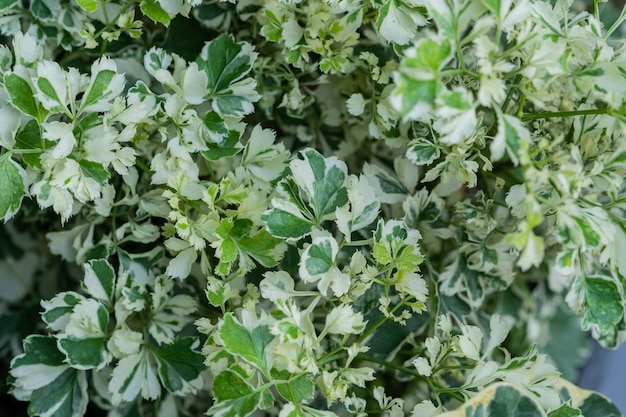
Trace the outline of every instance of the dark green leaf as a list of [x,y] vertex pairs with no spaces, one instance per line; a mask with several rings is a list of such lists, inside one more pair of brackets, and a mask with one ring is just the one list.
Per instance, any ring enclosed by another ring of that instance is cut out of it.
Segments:
[[[35,120],[29,120],[16,135],[16,149],[31,151],[27,153],[22,154],[23,160],[29,165],[36,168],[41,168],[40,156],[43,151],[42,146],[43,144],[47,148],[54,146],[54,143],[46,140],[44,140],[42,144],[41,131],[38,122]],[[32,152],[32,151],[37,150],[37,152]]]
[[53,381],[55,382],[34,391],[31,397],[28,412],[30,416],[43,415],[58,417],[82,417],[86,410],[89,399],[87,392],[87,383],[84,371],[79,371],[72,369],[68,369]]
[[174,394],[180,394],[192,392],[201,387],[202,383],[200,375],[202,371],[207,367],[204,364],[204,356],[197,352],[193,347],[196,339],[189,337],[178,339],[173,343],[155,351],[155,356],[157,360],[159,378],[164,387],[170,392]]
[[237,131],[230,131],[225,140],[221,144],[213,143],[207,143],[208,150],[201,152],[204,158],[209,161],[217,161],[223,158],[233,156],[240,152],[244,148],[239,141],[240,135]]
[[298,239],[310,233],[313,227],[313,223],[286,211],[274,208],[266,212],[262,215],[262,219],[266,222],[269,233],[274,237],[286,239]]
[[253,258],[262,265],[268,268],[276,265],[279,260],[275,250],[277,246],[282,243],[282,240],[276,238],[271,235],[265,230],[261,230],[253,236],[244,236],[236,240],[239,249]]
[[12,7],[16,4],[17,4],[17,0],[0,0],[0,11],[3,11]]
[[86,160],[81,160],[79,163],[82,173],[86,176],[92,178],[102,185],[106,182],[110,175],[109,170],[105,169],[103,165],[98,163]]
[[116,74],[113,70],[106,69],[98,72],[92,82],[91,88],[85,93],[86,97],[81,104],[83,108],[91,105],[107,97],[107,91]]
[[208,77],[208,85],[209,89],[213,94],[228,88],[234,82],[240,79],[250,71],[251,67],[251,56],[242,52],[242,44],[235,41],[232,35],[226,34],[222,34],[215,39],[207,43],[202,53],[197,60],[199,67],[205,71]]
[[615,405],[605,397],[596,393],[591,393],[579,406],[580,410],[585,417],[622,417],[621,413]]
[[104,302],[111,307],[112,305],[115,288],[115,272],[113,268],[106,259],[96,259],[88,262],[87,261],[85,278],[83,282],[86,291],[94,297]]
[[24,349],[24,353],[16,357],[13,361],[11,365],[12,368],[16,368],[21,366],[43,364],[49,366],[60,366],[64,364],[65,357],[58,349],[56,339],[51,336],[31,335],[26,338],[23,343]]
[[581,411],[577,408],[573,408],[567,404],[563,404],[558,408],[554,410],[553,410],[548,413],[548,417],[576,417],[581,415]]
[[43,21],[50,21],[53,17],[52,11],[50,9],[42,0],[33,0],[30,4],[29,8],[32,13],[34,17]]
[[58,344],[59,349],[66,355],[68,364],[76,369],[86,370],[95,368],[99,369],[106,365],[111,359],[111,354],[106,350],[107,338],[102,337],[96,338],[83,338],[81,339],[68,336],[59,339]]
[[18,109],[25,113],[38,119],[40,118],[40,108],[34,97],[34,94],[28,82],[16,74],[10,74],[4,77],[5,88],[11,100],[11,103]]

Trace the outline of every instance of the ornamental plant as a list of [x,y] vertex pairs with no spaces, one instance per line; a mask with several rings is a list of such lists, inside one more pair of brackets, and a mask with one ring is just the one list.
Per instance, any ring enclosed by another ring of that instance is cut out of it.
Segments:
[[20,402],[3,399],[2,414],[21,404],[30,416],[249,416],[457,416],[618,417],[620,413],[607,397],[576,387],[577,372],[589,353],[588,334],[609,349],[625,341],[626,213],[626,51],[622,26],[626,12],[605,1],[534,0],[0,0],[0,210],[0,351],[7,390]]

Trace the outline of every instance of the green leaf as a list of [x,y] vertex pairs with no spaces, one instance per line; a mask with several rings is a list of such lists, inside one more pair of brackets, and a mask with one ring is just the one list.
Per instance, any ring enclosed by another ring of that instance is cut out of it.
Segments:
[[203,384],[201,373],[206,367],[204,364],[204,356],[194,350],[195,339],[191,337],[179,338],[173,343],[155,351],[155,357],[157,361],[159,378],[164,387],[171,393],[177,395],[183,395],[196,392]]
[[205,71],[208,77],[208,87],[213,94],[226,89],[233,83],[243,78],[251,70],[252,66],[253,58],[250,54],[251,49],[247,43],[237,43],[232,35],[228,34],[222,34],[206,44],[202,52],[196,61],[201,69]]
[[231,312],[225,315],[219,327],[219,336],[228,352],[238,356],[262,370],[267,371],[266,349],[274,337],[271,333],[267,325],[260,325],[251,330],[248,329],[239,323],[234,317]]
[[306,376],[305,374],[293,375],[286,371],[272,371],[272,378],[279,380],[287,380],[289,383],[276,385],[276,388],[279,393],[285,400],[298,404],[308,399],[313,397],[315,389],[315,383]]
[[59,106],[54,106],[54,111],[62,111],[63,107],[62,108],[62,103],[50,81],[47,78],[41,77],[37,79],[37,84],[41,92],[48,97],[59,104]]
[[252,236],[244,236],[236,240],[239,249],[249,255],[262,265],[267,268],[275,266],[279,261],[279,257],[276,249],[283,241],[274,237],[264,229]]
[[591,247],[597,247],[601,242],[601,237],[587,219],[580,217],[574,217],[575,222],[579,227],[583,235],[586,244]]
[[444,90],[444,85],[437,79],[423,80],[419,80],[408,77],[404,74],[400,74],[400,81],[396,93],[401,95],[401,105],[400,110],[405,117],[411,114],[416,114],[423,113],[428,114],[433,108],[435,100],[440,92]]
[[26,173],[20,165],[10,158],[10,153],[6,153],[0,157],[0,216],[5,222],[12,218],[17,212],[21,206],[23,197],[26,195]]
[[553,410],[548,413],[548,417],[576,417],[581,415],[581,411],[577,408],[573,408],[567,404],[562,404],[561,406],[556,409]]
[[586,330],[592,324],[597,326],[601,335],[607,335],[615,331],[615,326],[623,320],[624,316],[624,308],[622,299],[616,283],[612,280],[601,276],[589,276],[584,278],[585,304],[585,313],[583,319],[583,325]]
[[[571,406],[580,410],[581,415],[588,417],[621,417],[621,413],[617,407],[608,399],[599,393],[581,388],[561,378],[557,383],[556,387],[560,388],[559,391],[563,402],[571,402]],[[548,417],[553,417],[551,413]],[[565,415],[569,417],[566,413]]]
[[31,335],[23,341],[24,353],[14,358],[11,364],[11,368],[14,369],[22,366],[35,365],[59,366],[64,365],[65,356],[58,350],[56,340],[53,336]]
[[95,259],[85,263],[85,277],[83,281],[83,284],[86,291],[95,298],[102,301],[108,306],[112,306],[115,287],[115,273],[113,268],[107,260],[103,259]]
[[103,337],[99,338],[76,338],[72,336],[62,336],[58,342],[59,350],[65,354],[69,365],[76,369],[84,370],[93,369],[100,370],[111,361],[112,357],[106,347],[108,339]]
[[86,96],[81,103],[81,107],[84,108],[94,104],[101,100],[106,99],[109,88],[113,81],[115,76],[117,75],[115,71],[108,69],[104,69],[97,72],[95,79],[92,80],[91,88],[86,92]]
[[249,415],[255,411],[259,405],[260,398],[260,394],[253,389],[244,379],[234,372],[230,370],[225,370],[216,376],[213,382],[213,394],[217,402],[207,412],[208,415],[228,417],[244,417]]
[[426,3],[427,5],[428,13],[432,18],[436,24],[437,28],[444,34],[447,39],[456,39],[458,27],[457,17],[449,1],[431,1]]
[[29,165],[36,168],[41,168],[40,154],[44,151],[41,146],[45,144],[45,148],[50,148],[54,146],[54,143],[46,140],[42,142],[40,126],[36,120],[29,120],[16,135],[16,148],[22,150],[30,151],[22,154],[23,160]]
[[250,71],[257,55],[250,44],[243,42],[236,43],[232,35],[223,34],[206,44],[201,53],[196,60],[198,67],[206,73],[208,82],[207,87],[213,99],[212,107],[218,114],[233,117],[240,117],[250,113],[255,109],[252,104],[261,98],[255,90],[257,81],[251,78],[243,79]]
[[313,223],[303,218],[281,209],[273,208],[263,214],[261,219],[266,223],[269,233],[274,237],[286,239],[298,239],[310,233],[313,227]]
[[434,162],[440,156],[440,152],[439,148],[432,143],[426,140],[421,139],[415,143],[409,146],[406,154],[408,159],[414,163],[419,166],[428,165]]
[[617,406],[605,397],[597,393],[591,393],[582,403],[578,405],[583,416],[588,417],[621,417],[622,415]]
[[305,251],[302,256],[302,261],[308,273],[313,276],[325,273],[335,264],[333,250],[330,239],[327,239],[310,245]]
[[521,143],[530,141],[530,133],[527,128],[523,125],[522,121],[516,117],[503,113],[496,104],[494,107],[498,116],[498,131],[490,146],[491,156],[491,160],[500,160],[506,152],[512,162],[516,165],[519,163]]
[[33,0],[30,4],[29,8],[33,15],[35,17],[40,20],[45,21],[50,21],[53,17],[51,9],[45,4],[43,0]]
[[103,165],[98,163],[86,160],[81,160],[79,163],[82,173],[86,176],[92,178],[102,185],[106,182],[110,175],[109,170],[105,169]]
[[448,40],[442,39],[439,43],[437,40],[430,38],[424,38],[416,43],[414,53],[406,56],[403,64],[411,68],[420,69],[427,69],[433,72],[433,75],[439,71],[451,57],[452,48]]
[[85,414],[89,398],[87,392],[87,383],[84,371],[77,371],[73,369],[68,369],[51,383],[37,390],[33,391],[28,408],[29,415],[34,416],[77,417],[81,417]]
[[110,247],[106,244],[98,244],[87,250],[84,256],[85,257],[85,261],[89,262],[89,261],[102,259],[104,260],[108,258],[111,254]]
[[112,405],[118,405],[121,401],[128,402],[132,401],[141,393],[143,398],[148,399],[155,399],[159,397],[161,393],[161,389],[154,371],[153,367],[150,362],[150,356],[145,349],[141,349],[138,353],[132,354],[121,359],[118,364],[113,370],[108,389],[112,396]]
[[306,193],[312,206],[315,218],[318,223],[333,215],[337,207],[345,205],[348,201],[347,189],[345,185],[347,174],[347,168],[344,162],[334,157],[325,158],[317,151],[309,148],[301,152],[303,160],[295,160],[290,163],[290,167],[294,178],[299,187]]
[[208,161],[217,161],[226,157],[230,157],[235,155],[243,149],[243,145],[239,142],[240,134],[236,131],[230,131],[225,140],[221,144],[213,143],[207,143],[207,150],[201,152],[203,157]]
[[89,13],[91,13],[95,12],[99,3],[98,1],[94,0],[77,0],[78,5],[85,11]]
[[18,0],[0,0],[0,11],[3,11],[8,9],[12,7],[16,4],[17,4]]
[[440,417],[545,417],[546,415],[543,409],[530,397],[526,395],[513,386],[505,383],[497,383],[486,388],[477,394],[469,401],[457,409],[440,415]]
[[543,325],[547,326],[546,332],[549,337],[542,338],[543,341],[539,343],[540,350],[548,355],[553,361],[564,378],[571,380],[578,380],[579,371],[587,362],[592,345],[587,333],[582,331],[580,327],[580,320],[572,310],[572,309],[563,303],[556,308],[557,309],[554,315]]
[[28,410],[30,416],[82,417],[85,412],[88,401],[85,372],[72,369],[65,363],[65,355],[58,349],[56,339],[51,336],[31,335],[24,340],[24,353],[14,358],[11,364],[11,376],[13,384],[30,403]]
[[293,177],[287,177],[280,181],[277,188],[278,188],[281,194],[287,197],[289,202],[295,205],[297,212],[301,214],[304,218],[312,220],[314,217],[308,206],[304,201],[299,187]]
[[34,117],[39,120],[41,116],[41,110],[39,104],[36,102],[33,91],[28,82],[13,72],[12,74],[5,76],[4,80],[5,88],[11,100],[12,105],[24,113]]
[[221,114],[226,116],[237,117],[243,116],[251,113],[255,110],[251,102],[258,101],[258,96],[253,89],[255,85],[250,85],[252,88],[246,91],[247,95],[221,95],[214,98],[213,104],[213,108]]
[[145,0],[140,3],[141,12],[156,23],[160,23],[164,25],[164,26],[168,26],[172,18],[169,15],[156,1]]
[[228,129],[228,127],[222,117],[216,112],[210,111],[204,116],[203,121],[204,125],[207,129],[211,137],[216,143],[221,144],[225,138],[228,140],[232,133]]
[[44,309],[42,316],[43,321],[47,324],[50,329],[57,331],[63,330],[69,322],[71,313],[73,312],[74,307],[84,299],[84,297],[74,292],[61,292],[56,295],[49,301],[42,301],[41,305]]
[[486,8],[496,16],[497,21],[500,21],[502,16],[501,15],[501,0],[482,0],[482,2]]

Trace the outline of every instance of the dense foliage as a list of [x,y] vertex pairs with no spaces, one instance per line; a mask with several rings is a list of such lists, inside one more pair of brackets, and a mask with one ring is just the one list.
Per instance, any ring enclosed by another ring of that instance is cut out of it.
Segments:
[[616,348],[626,337],[626,184],[626,50],[621,26],[626,13],[603,1],[543,0],[0,0],[0,208],[0,349],[11,395],[25,403],[31,416],[79,417],[83,415],[134,416],[325,416],[620,416],[610,400],[571,384],[589,349],[586,330],[605,347]]

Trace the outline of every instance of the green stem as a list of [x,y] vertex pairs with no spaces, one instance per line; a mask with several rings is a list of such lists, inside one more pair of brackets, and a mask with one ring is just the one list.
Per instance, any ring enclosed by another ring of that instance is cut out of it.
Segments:
[[[372,326],[366,329],[364,333],[359,336],[354,343],[360,343],[364,340],[379,327],[385,322],[389,319],[383,314]],[[400,308],[405,303],[401,302],[397,304],[394,308],[389,311],[390,314],[392,314]]]
[[364,354],[360,354],[355,357],[359,360],[375,363],[383,366],[387,368],[393,369],[401,372],[421,379],[425,379],[425,377],[417,372],[391,362],[380,359]]
[[522,121],[527,121],[541,119],[549,118],[566,117],[570,117],[584,115],[597,115],[606,114],[609,112],[609,108],[600,108],[596,109],[592,109],[580,110],[557,112],[543,112],[527,114],[522,117]]
[[[515,88],[511,88],[508,92],[504,102],[502,106],[502,109],[505,113],[509,103],[512,98]],[[521,81],[523,76],[519,73],[514,80],[513,82],[513,86],[515,86],[519,85],[520,81]]]
[[613,32],[619,28],[626,19],[626,5],[625,5],[619,17],[613,25],[608,29],[604,36],[605,41],[606,40],[610,37]]

